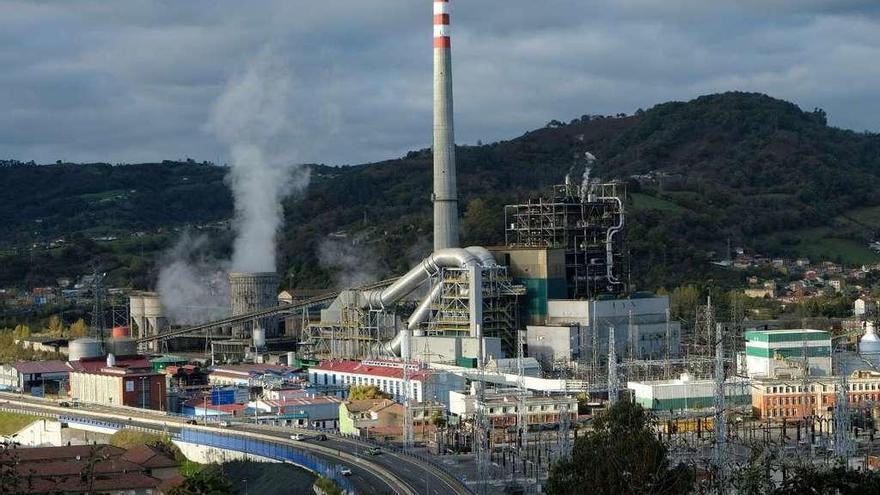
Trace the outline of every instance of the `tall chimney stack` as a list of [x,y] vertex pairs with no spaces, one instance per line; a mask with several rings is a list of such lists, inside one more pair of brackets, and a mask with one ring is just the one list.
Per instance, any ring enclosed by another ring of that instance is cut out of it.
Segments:
[[434,186],[432,198],[434,213],[434,250],[459,246],[458,205],[456,182],[455,150],[453,116],[452,77],[450,30],[449,0],[434,0],[433,5],[434,44],[433,135],[433,154]]

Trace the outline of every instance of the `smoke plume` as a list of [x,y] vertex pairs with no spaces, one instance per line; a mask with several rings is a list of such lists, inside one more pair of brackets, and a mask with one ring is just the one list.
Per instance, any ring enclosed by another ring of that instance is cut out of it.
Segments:
[[161,266],[157,288],[165,315],[175,324],[195,324],[226,316],[228,309],[229,288],[226,273],[228,263],[210,257],[206,252],[209,240],[205,235],[194,237],[185,232],[175,245],[165,254]]
[[163,306],[171,321],[178,324],[195,324],[228,315],[229,309],[228,272],[276,272],[276,238],[283,221],[282,200],[291,192],[301,190],[307,185],[309,177],[307,167],[290,165],[289,135],[294,134],[286,114],[291,85],[289,73],[268,48],[262,50],[241,73],[232,77],[212,109],[206,129],[228,148],[231,165],[225,181],[233,192],[235,214],[233,224],[235,235],[231,260],[218,260],[203,255],[208,238],[184,235],[165,256],[157,286]]
[[234,243],[230,270],[245,272],[276,272],[276,237],[283,220],[282,199],[295,189],[300,190],[308,184],[307,168],[281,164],[267,156],[277,146],[280,137],[290,132],[286,111],[290,94],[291,80],[289,73],[268,48],[264,49],[249,65],[243,73],[233,77],[213,108],[208,128],[221,142],[228,146],[232,164],[227,180],[234,196],[236,237]]
[[387,268],[381,262],[381,256],[366,242],[364,236],[357,236],[352,239],[346,237],[340,238],[327,238],[320,243],[318,253],[320,266],[332,272],[336,288],[341,289],[356,287],[378,281],[381,273],[387,272]]

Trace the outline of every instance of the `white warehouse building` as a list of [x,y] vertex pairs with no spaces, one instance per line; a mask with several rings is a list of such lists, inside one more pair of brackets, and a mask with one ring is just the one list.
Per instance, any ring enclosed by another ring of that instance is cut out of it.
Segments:
[[[399,402],[404,401],[404,364],[399,361],[371,360],[358,361],[350,360],[327,360],[309,370],[309,381],[316,385],[334,385],[346,388],[355,385],[373,385]],[[450,372],[434,369],[427,369],[417,364],[409,364],[409,380],[412,387],[411,398],[418,402],[430,401],[441,402],[448,408],[450,391],[465,389],[465,379]]]

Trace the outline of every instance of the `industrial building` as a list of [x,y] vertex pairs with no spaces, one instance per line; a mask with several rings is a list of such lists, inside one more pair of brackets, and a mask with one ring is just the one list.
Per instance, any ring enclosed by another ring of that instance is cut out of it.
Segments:
[[480,412],[487,418],[494,429],[502,429],[516,425],[520,404],[524,404],[522,411],[525,424],[532,428],[548,425],[558,425],[561,419],[560,414],[566,415],[572,423],[577,420],[578,407],[577,398],[569,394],[545,394],[521,393],[514,389],[499,389],[491,391],[487,391],[482,402],[478,401],[478,394],[473,390],[455,391],[450,394],[449,412],[460,420],[471,420]]
[[347,388],[354,385],[372,385],[400,402],[405,401],[405,385],[408,380],[412,390],[410,397],[416,402],[427,401],[438,402],[449,405],[449,392],[465,388],[465,380],[452,373],[427,368],[414,364],[407,365],[406,374],[403,362],[395,361],[375,360],[355,361],[338,360],[323,362],[309,371],[310,382],[319,385],[339,385]]
[[[714,401],[715,379],[693,379],[689,374],[683,374],[678,379],[668,380],[642,381],[631,381],[627,383],[627,388],[631,390],[634,402],[649,410],[664,411],[689,411],[714,407]],[[751,389],[748,380],[740,379],[725,380],[724,387],[725,402],[729,406],[748,406],[752,404]]]
[[37,361],[11,363],[0,366],[0,388],[41,396],[48,394],[54,395],[66,393],[66,389],[70,370],[66,362],[55,360]]
[[844,380],[839,377],[811,377],[801,380],[753,378],[752,408],[756,418],[769,418],[775,420],[790,419],[798,420],[810,416],[830,418],[838,399],[838,393],[845,385],[849,404],[855,407],[872,407],[880,398],[880,372],[869,370],[855,371]]
[[109,359],[105,366],[95,370],[75,370],[70,372],[70,395],[84,402],[112,406],[126,406],[157,410],[166,410],[168,406],[167,401],[166,376],[161,373],[156,373],[147,368],[130,368],[118,366]]
[[634,359],[654,359],[675,358],[679,356],[681,326],[679,322],[670,321],[668,296],[621,299],[599,300],[548,300],[545,325],[527,325],[528,355],[538,360],[546,370],[566,367],[575,362],[588,365],[604,360],[608,350],[609,332],[613,329],[617,354]]
[[769,378],[804,375],[804,358],[807,363],[807,374],[814,376],[832,375],[831,338],[829,332],[806,329],[795,329],[793,330],[753,330],[745,332],[745,355],[748,376]]

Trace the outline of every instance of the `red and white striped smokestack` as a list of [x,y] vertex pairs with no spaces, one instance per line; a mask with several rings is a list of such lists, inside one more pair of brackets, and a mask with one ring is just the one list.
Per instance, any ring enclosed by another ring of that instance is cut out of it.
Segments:
[[459,246],[458,209],[458,200],[457,196],[453,115],[452,76],[450,30],[449,0],[433,0],[434,53],[433,120],[433,156],[434,186],[432,198],[434,213],[434,250]]

